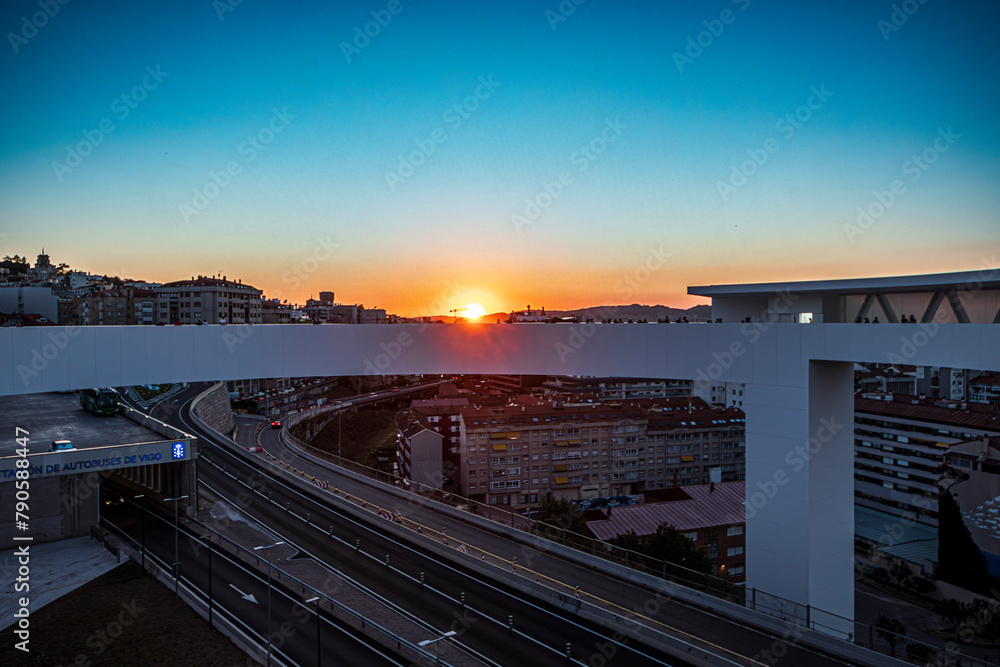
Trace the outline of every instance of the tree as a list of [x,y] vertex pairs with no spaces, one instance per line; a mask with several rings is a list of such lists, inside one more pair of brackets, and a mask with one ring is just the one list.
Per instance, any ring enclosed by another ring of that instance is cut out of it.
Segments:
[[871,576],[883,586],[885,586],[889,582],[890,578],[889,571],[881,567],[877,567],[872,571]]
[[951,623],[954,628],[957,628],[968,615],[969,612],[968,605],[954,598],[938,601],[932,607],[932,612],[939,617]]
[[560,530],[554,533],[551,528],[547,530],[549,539],[559,539],[562,530],[585,535],[589,534],[582,510],[578,505],[564,498],[556,498],[551,495],[547,495],[541,500],[535,517],[536,521],[546,524]]
[[637,536],[633,530],[610,541],[614,545],[634,551],[650,558],[669,562],[700,573],[711,574],[716,573],[716,566],[703,547],[696,546],[695,542],[668,523],[658,525],[656,532],[651,535]]
[[985,622],[980,627],[978,633],[981,638],[989,640],[994,644],[1000,637],[1000,604],[991,608],[987,605],[988,612],[983,617]]
[[871,623],[876,630],[878,636],[889,644],[891,657],[895,657],[895,646],[902,641],[906,633],[906,627],[902,622],[897,619],[881,614]]
[[950,489],[957,484],[969,479],[969,474],[946,464],[942,464],[938,469],[939,477],[939,483],[948,483],[943,488],[943,492],[950,492]]
[[936,585],[928,579],[924,577],[917,577],[912,580],[912,584],[911,588],[918,598],[918,600],[922,600],[924,595],[933,591],[936,590]]
[[14,256],[6,255],[0,263],[0,267],[8,270],[12,274],[23,274],[27,272],[29,265],[25,258],[15,254]]
[[939,559],[938,578],[966,589],[988,595],[990,590],[1000,583],[989,574],[980,550],[964,522],[959,505],[950,492],[945,488],[939,498]]
[[902,561],[895,561],[889,569],[889,573],[896,582],[897,593],[900,592],[900,586],[906,583],[911,574],[909,567]]

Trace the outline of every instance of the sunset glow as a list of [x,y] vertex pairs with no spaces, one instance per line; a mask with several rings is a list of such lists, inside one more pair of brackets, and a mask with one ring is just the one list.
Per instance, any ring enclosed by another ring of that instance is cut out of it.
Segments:
[[463,316],[471,320],[476,320],[486,314],[485,308],[481,305],[477,303],[470,303],[463,309]]
[[707,301],[686,295],[687,285],[901,275],[978,269],[999,249],[1000,128],[993,112],[1000,104],[1000,48],[993,32],[1000,7],[986,2],[910,3],[920,10],[896,26],[889,3],[749,3],[668,3],[402,2],[388,22],[383,3],[168,3],[156,9],[116,0],[83,10],[72,3],[41,27],[25,22],[39,12],[37,0],[12,0],[0,5],[0,23],[12,39],[0,56],[0,83],[15,94],[0,110],[6,140],[0,151],[0,254],[33,257],[44,247],[52,260],[81,271],[160,283],[217,274],[241,280],[276,298],[298,304],[332,290],[338,300],[409,316],[464,316],[509,312],[530,304],[556,310],[635,303],[686,308]]

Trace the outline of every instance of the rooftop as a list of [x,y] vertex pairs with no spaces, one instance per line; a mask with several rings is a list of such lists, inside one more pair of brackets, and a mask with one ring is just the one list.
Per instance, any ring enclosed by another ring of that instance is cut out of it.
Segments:
[[[13,433],[16,426],[30,432],[30,448],[32,453],[46,452],[53,440],[68,439],[80,450],[113,445],[145,443],[162,440],[162,436],[119,414],[108,416],[98,416],[85,411],[80,404],[79,394],[73,393],[42,393],[0,397],[0,423],[6,432]],[[0,443],[0,456],[13,456],[18,444],[12,437]]]
[[198,286],[206,286],[227,287],[250,290],[256,290],[252,286],[238,282],[229,281],[224,277],[221,279],[204,276],[200,276],[189,280],[176,281],[163,284],[161,288],[191,287]]
[[993,375],[981,375],[977,377],[969,382],[970,386],[995,386],[1000,385],[1000,374]]
[[845,279],[768,283],[758,283],[700,286],[688,286],[688,294],[714,297],[729,296],[771,295],[777,292],[802,294],[811,293],[857,294],[874,292],[891,293],[937,291],[950,289],[961,290],[974,286],[978,289],[1000,289],[1000,270],[970,271],[949,273]]
[[[854,528],[856,537],[870,544],[876,545],[877,550],[885,554],[917,564],[923,564],[924,560],[938,561],[938,529],[930,526],[855,504]],[[897,537],[897,526],[903,529]]]
[[996,461],[1000,460],[1000,436],[982,436],[954,444],[949,448],[948,456],[967,460]]
[[464,397],[458,398],[449,398],[417,399],[411,402],[411,408],[419,409],[430,408],[448,408],[458,406],[467,406],[469,402],[468,398]]
[[700,398],[690,397],[643,399],[587,404],[572,403],[564,405],[560,400],[538,401],[535,397],[523,403],[519,402],[498,407],[491,407],[478,405],[465,408],[460,411],[467,427],[509,425],[518,427],[538,425],[551,422],[580,425],[590,422],[629,419],[648,421],[650,428],[685,427],[709,427],[732,423],[741,423],[745,421],[743,411],[736,408],[712,408]]
[[588,522],[588,527],[598,540],[609,540],[633,530],[638,535],[646,535],[654,533],[659,525],[666,523],[681,531],[690,531],[707,528],[743,524],[745,520],[745,481],[732,481],[706,485],[688,486],[681,489],[686,497],[676,500],[641,505],[612,508],[609,519]]
[[[1000,431],[1000,407],[991,404],[981,403],[949,401],[937,399],[920,398],[911,395],[891,394],[892,401],[863,398],[855,398],[855,413],[877,414],[912,420],[931,422],[945,425],[966,426]],[[949,403],[959,407],[946,407]]]

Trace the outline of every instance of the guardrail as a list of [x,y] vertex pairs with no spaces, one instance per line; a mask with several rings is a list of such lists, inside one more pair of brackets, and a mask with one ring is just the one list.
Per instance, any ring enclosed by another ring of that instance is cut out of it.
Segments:
[[[382,471],[376,470],[311,446],[293,435],[289,428],[317,413],[311,411],[285,421],[284,435],[291,446],[310,456],[371,479],[451,507],[463,510],[484,518],[635,570],[800,627],[820,632],[832,639],[876,651],[891,657],[893,653],[905,653],[905,649],[893,648],[887,641],[874,641],[872,637],[879,637],[877,628],[810,605],[804,605],[755,588],[748,588],[716,576],[695,571],[678,564],[654,558],[584,535],[526,517],[520,513],[485,504]],[[961,653],[951,643],[946,647],[936,647],[909,638],[902,646],[915,645],[910,655],[922,655],[929,649],[936,665],[986,665],[986,661]],[[860,628],[857,633],[843,629]],[[331,406],[330,412],[335,412],[339,406]]]
[[[227,553],[230,560],[234,559],[252,565],[263,574],[269,566],[272,579],[283,583],[286,588],[303,598],[302,606],[314,616],[324,612],[363,633],[380,644],[417,664],[430,666],[448,663],[377,623],[350,608],[284,570],[274,561],[270,561],[237,543],[205,524],[193,518],[186,520],[187,526],[199,542],[204,541],[210,553]],[[213,604],[208,592],[185,585],[187,592],[210,610]],[[116,528],[115,535],[128,542],[132,548],[145,556],[144,545],[130,535]],[[169,524],[173,523],[151,511],[146,510],[150,517]],[[208,614],[213,627],[218,627],[218,615]],[[153,558],[143,558],[148,570],[154,563]],[[164,565],[154,565],[173,578]],[[255,642],[262,654],[266,644]],[[320,599],[310,603],[304,601],[314,597]]]

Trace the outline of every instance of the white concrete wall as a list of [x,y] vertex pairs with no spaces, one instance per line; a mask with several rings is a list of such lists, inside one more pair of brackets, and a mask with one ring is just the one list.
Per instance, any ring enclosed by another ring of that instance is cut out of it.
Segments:
[[[853,614],[851,575],[853,539],[853,512],[851,363],[857,361],[1000,370],[1000,327],[988,324],[945,325],[745,324],[599,325],[297,325],[40,328],[0,329],[0,395],[115,385],[293,376],[432,373],[563,374],[687,379],[746,383],[748,501],[759,491],[767,500],[747,517],[747,585],[849,617]],[[800,466],[793,454],[814,438],[823,441],[815,455]],[[829,422],[846,426],[830,434]]]
[[425,430],[414,435],[410,440],[410,454],[411,480],[427,487],[438,489],[442,487],[443,466],[442,457],[442,436],[436,432]]
[[58,322],[58,300],[49,287],[2,287],[0,291],[0,312],[30,314],[40,314],[52,322]]
[[992,369],[1000,368],[1000,327],[986,324],[948,325],[883,325],[825,324],[799,325],[748,323],[744,324],[542,325],[316,325],[31,327],[0,329],[0,395],[112,385],[287,376],[445,373],[622,375],[771,384],[805,383],[804,364],[807,359],[906,363],[957,368]]

